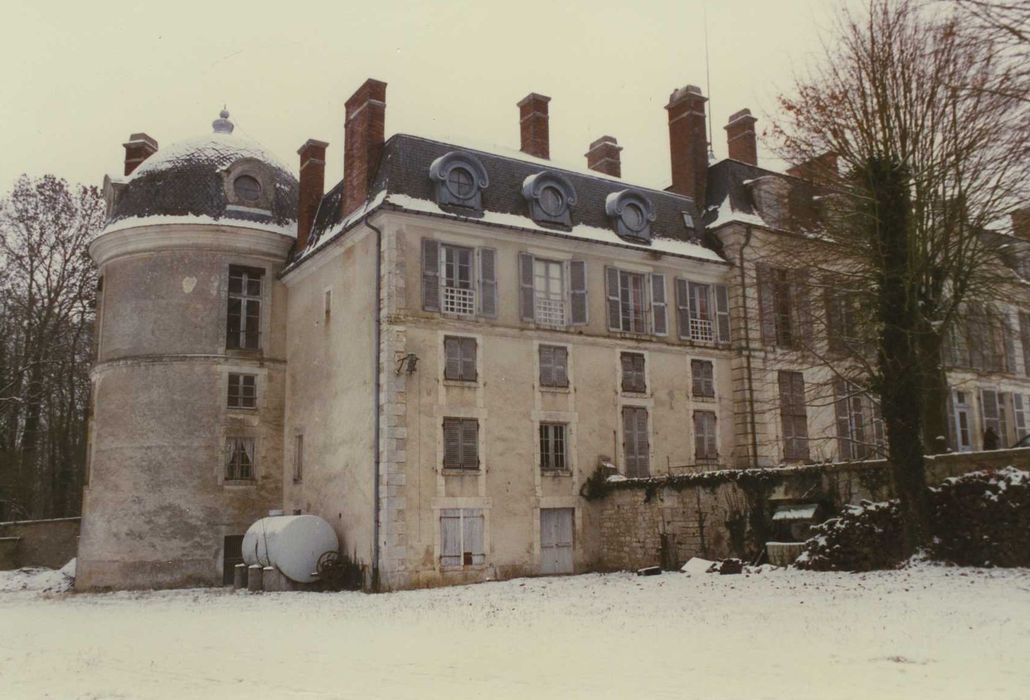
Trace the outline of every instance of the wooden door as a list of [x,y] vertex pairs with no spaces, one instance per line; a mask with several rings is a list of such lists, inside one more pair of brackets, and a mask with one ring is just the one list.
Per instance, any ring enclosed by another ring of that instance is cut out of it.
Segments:
[[574,508],[561,508],[559,509],[541,509],[540,514],[541,536],[541,574],[570,574],[574,572],[573,555]]

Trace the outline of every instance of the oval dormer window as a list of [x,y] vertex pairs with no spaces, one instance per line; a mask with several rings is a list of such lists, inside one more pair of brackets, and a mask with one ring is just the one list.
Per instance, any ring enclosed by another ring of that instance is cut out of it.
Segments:
[[474,179],[471,173],[464,167],[456,166],[449,172],[447,180],[447,186],[453,196],[462,200],[467,200],[473,195],[475,190]]
[[556,187],[548,186],[541,191],[539,201],[541,209],[550,216],[559,216],[564,209],[564,196]]
[[471,211],[476,214],[482,209],[481,196],[482,190],[488,186],[489,180],[485,169],[480,161],[472,154],[459,151],[452,151],[434,160],[430,167],[429,177],[436,184],[436,196],[438,205],[449,205],[462,208],[462,214]]
[[571,226],[571,208],[576,202],[576,193],[568,179],[557,173],[545,171],[528,176],[523,182],[522,193],[529,206],[530,216],[538,223]]
[[633,203],[629,203],[625,207],[622,214],[622,219],[628,229],[638,232],[645,226],[646,222],[643,212],[639,206]]
[[250,203],[255,203],[260,199],[262,190],[261,184],[255,177],[248,175],[241,175],[234,180],[233,185],[235,193],[240,200]]
[[638,193],[627,189],[607,195],[605,206],[607,215],[614,221],[616,231],[619,236],[641,242],[649,243],[652,235],[651,224],[656,218],[653,205],[650,200]]

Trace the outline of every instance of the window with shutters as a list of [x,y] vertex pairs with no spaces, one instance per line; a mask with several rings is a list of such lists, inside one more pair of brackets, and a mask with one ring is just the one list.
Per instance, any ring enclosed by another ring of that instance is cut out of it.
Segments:
[[716,413],[711,411],[695,411],[693,415],[694,438],[695,444],[695,461],[699,463],[708,462],[714,462],[718,460],[718,440],[716,426]]
[[1019,311],[1019,327],[1022,350],[1023,368],[1023,374],[1030,377],[1030,316],[1027,312]]
[[440,547],[440,563],[442,568],[452,568],[485,565],[484,516],[482,509],[441,509],[440,516],[441,542]]
[[730,343],[730,328],[728,291],[725,285],[700,284],[683,279],[676,279],[676,297],[679,332],[679,337],[700,343]]
[[229,408],[252,409],[256,407],[256,375],[231,373],[228,376],[228,390],[227,405]]
[[824,293],[826,308],[826,331],[829,350],[835,352],[843,352],[855,347],[859,341],[858,328],[858,308],[856,295],[827,287]]
[[585,262],[578,260],[564,262],[535,257],[528,253],[519,253],[520,313],[522,320],[554,328],[560,328],[570,325],[581,325],[587,323],[586,284]]
[[1021,440],[1028,435],[1027,414],[1030,409],[1030,403],[1028,403],[1029,395],[1015,393],[1011,394],[1013,406],[1013,412],[1015,428],[1015,443]]
[[999,392],[995,389],[981,389],[980,393],[983,440],[982,446],[984,450],[1005,447],[1010,444],[1009,427],[1009,411],[1007,405],[1010,400],[1009,393]]
[[551,472],[563,472],[568,470],[567,457],[567,425],[558,423],[541,423],[539,427],[540,453],[540,465],[542,471]]
[[444,370],[444,378],[448,380],[470,382],[477,382],[477,342],[475,338],[448,336],[444,337],[444,353],[445,357]]
[[225,471],[224,475],[225,481],[252,481],[255,477],[255,439],[244,437],[231,437],[226,439],[225,452]]
[[538,349],[539,367],[539,382],[541,387],[564,388],[569,387],[568,370],[568,348],[564,346],[540,345]]
[[260,324],[263,270],[256,268],[237,266],[229,266],[227,326],[226,345],[227,349],[239,349],[256,350],[260,348],[261,339]]
[[642,393],[646,392],[645,361],[645,357],[643,353],[627,352],[620,353],[621,371],[621,387],[623,392]]
[[562,262],[557,261],[534,258],[533,263],[533,275],[534,319],[536,323],[558,327],[564,326],[566,322],[564,271]]
[[807,272],[774,268],[764,264],[758,264],[757,269],[762,343],[788,349],[801,349],[812,346],[812,322],[807,284]]
[[665,335],[667,331],[665,284],[663,275],[631,272],[611,267],[605,269],[608,325],[609,329],[628,333]]
[[713,362],[706,360],[696,360],[691,360],[692,392],[693,397],[698,398],[715,398],[714,377],[714,366]]
[[877,458],[881,455],[883,444],[883,425],[878,406],[871,397],[854,384],[838,378],[834,383],[834,401],[838,443],[838,459],[843,460],[861,460]]
[[648,413],[646,408],[627,406],[622,408],[624,453],[627,477],[649,477],[649,454]]
[[444,453],[443,468],[449,470],[479,470],[479,424],[477,419],[459,418],[444,418],[443,422],[444,444]]
[[784,459],[791,461],[807,461],[809,457],[804,379],[802,372],[786,371],[778,371],[778,378],[780,401],[781,424],[784,447]]
[[422,308],[428,311],[439,311],[448,315],[471,318],[477,315],[490,318],[497,315],[496,250],[488,248],[474,248],[444,244],[431,239],[422,239]]
[[965,391],[956,390],[952,392],[951,399],[952,447],[957,451],[973,451],[971,410],[969,394]]
[[[967,368],[984,372],[995,372],[1016,373],[1017,363],[1014,331],[1005,312],[997,309],[982,305],[972,305],[964,310],[964,320],[953,325],[946,339],[945,360],[949,366]],[[1022,316],[1020,334],[1023,338]]]

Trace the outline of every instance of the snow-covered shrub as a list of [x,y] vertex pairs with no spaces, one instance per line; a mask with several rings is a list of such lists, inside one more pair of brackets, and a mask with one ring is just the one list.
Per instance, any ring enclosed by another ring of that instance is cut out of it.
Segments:
[[998,471],[979,471],[948,479],[939,486],[931,489],[930,503],[933,538],[930,554],[932,558],[969,566],[1030,566],[1030,473],[1009,467]]
[[877,569],[893,568],[902,560],[900,512],[896,501],[876,503],[865,503],[860,506],[847,506],[842,514],[813,528],[814,536],[805,542],[805,548],[794,564],[803,569],[824,570],[866,571]]

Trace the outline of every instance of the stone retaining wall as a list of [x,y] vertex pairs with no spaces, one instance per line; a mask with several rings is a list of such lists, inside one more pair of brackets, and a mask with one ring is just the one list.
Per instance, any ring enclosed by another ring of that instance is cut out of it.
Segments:
[[17,544],[11,548],[6,557],[0,557],[0,569],[11,569],[29,566],[60,568],[76,556],[80,522],[80,517],[46,520],[1,522],[0,527],[0,539],[17,538]]

